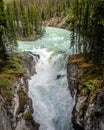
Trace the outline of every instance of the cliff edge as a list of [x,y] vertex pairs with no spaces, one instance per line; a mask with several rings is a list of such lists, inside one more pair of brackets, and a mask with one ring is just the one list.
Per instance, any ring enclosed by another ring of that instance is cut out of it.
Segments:
[[92,64],[88,59],[85,60],[82,56],[78,55],[74,56],[69,56],[67,68],[67,75],[70,91],[72,96],[75,100],[75,105],[72,112],[73,116],[72,119],[75,130],[104,130],[104,87],[102,81],[102,75],[100,69]]
[[[6,66],[5,64],[5,68],[1,68],[3,69],[3,73],[1,73],[1,75],[0,79],[2,82],[2,83],[0,82],[0,130],[38,130],[39,128],[39,124],[37,124],[34,120],[32,116],[33,110],[32,105],[32,101],[28,96],[28,80],[35,72],[35,62],[32,56],[27,54],[20,56],[22,54],[17,54],[14,61],[8,60],[9,64]],[[2,78],[4,75],[4,79]],[[9,68],[6,67],[10,66],[9,67]]]

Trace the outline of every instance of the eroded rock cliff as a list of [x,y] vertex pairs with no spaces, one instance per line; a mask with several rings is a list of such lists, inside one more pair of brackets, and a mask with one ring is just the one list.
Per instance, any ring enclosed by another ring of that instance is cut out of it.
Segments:
[[[83,63],[84,65],[83,69],[79,66],[82,66],[82,63],[80,62],[71,62],[71,57],[69,57],[69,61],[67,67],[67,74],[69,85],[70,91],[72,96],[75,100],[75,104],[72,114],[73,112],[73,116],[72,119],[75,130],[104,130],[104,88],[99,85],[101,84],[97,85],[99,83],[96,77],[96,76],[92,79],[94,80],[90,79],[93,77],[91,77],[94,72],[92,70],[94,69],[95,72],[95,68],[90,68],[92,72],[91,73],[91,76],[88,75],[90,75],[88,72],[89,72],[89,68],[87,67],[85,67],[89,65],[87,64],[85,65],[85,63]],[[87,77],[85,77],[87,80],[88,86],[85,83],[85,81],[83,82],[82,78],[79,77],[88,76],[90,77],[89,78],[88,80]],[[91,82],[91,81],[96,82],[94,87]]]
[[[35,72],[35,61],[34,61],[32,56],[30,55],[26,55],[24,58],[23,65],[24,71],[23,75],[22,75],[13,81],[14,83],[14,85],[12,87],[6,88],[9,89],[13,96],[12,95],[12,99],[8,100],[9,101],[5,100],[5,96],[0,96],[0,130],[38,130],[39,128],[39,124],[36,123],[33,119],[32,115],[33,111],[32,106],[32,102],[30,98],[28,96],[28,80]],[[10,95],[7,96],[10,97]]]

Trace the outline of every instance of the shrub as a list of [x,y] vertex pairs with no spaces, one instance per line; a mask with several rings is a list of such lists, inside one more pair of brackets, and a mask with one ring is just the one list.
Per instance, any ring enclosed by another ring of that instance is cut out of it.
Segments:
[[33,119],[32,115],[28,112],[26,112],[23,117],[24,120],[33,120]]
[[0,87],[4,87],[2,88],[7,87],[8,87],[12,85],[11,81],[9,80],[11,79],[6,78],[1,75],[0,78]]
[[5,92],[5,95],[8,101],[12,100],[13,96],[13,95],[12,91],[8,90]]
[[90,92],[94,91],[95,87],[91,84],[88,84],[87,82],[85,89],[84,87],[81,91],[83,95],[85,95],[89,92]]

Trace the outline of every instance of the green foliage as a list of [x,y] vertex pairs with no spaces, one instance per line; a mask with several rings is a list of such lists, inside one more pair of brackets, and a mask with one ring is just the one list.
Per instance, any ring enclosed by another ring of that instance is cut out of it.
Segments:
[[86,85],[85,83],[86,87],[81,90],[82,94],[85,95],[89,92],[90,92],[94,91],[95,87],[91,84],[87,83]]
[[[96,92],[96,90],[102,90],[103,86],[102,78],[101,75],[99,75],[95,70],[95,72],[91,74],[92,73],[87,72],[89,73],[86,75],[87,74],[83,75],[82,79],[84,79],[82,81],[85,87],[81,90],[81,91],[83,95],[93,91]],[[90,70],[90,69],[89,68],[89,70]],[[100,70],[99,69],[99,71],[100,71]],[[96,75],[96,73],[97,73],[97,74]]]
[[17,79],[15,78],[19,77],[23,75],[23,65],[22,67],[23,62],[23,58],[24,54],[20,54],[20,56],[18,53],[18,56],[13,57],[5,61],[5,64],[3,64],[2,60],[1,63],[2,61],[1,65],[2,63],[0,70],[1,79],[4,78],[5,79],[6,78],[10,80],[11,79]]
[[87,87],[89,91],[93,91],[95,88],[93,85],[89,84],[87,84]]
[[24,120],[33,120],[33,119],[32,115],[28,112],[26,112],[23,117]]
[[89,92],[89,89],[86,87],[87,88],[83,88],[81,91],[82,94],[85,95]]
[[6,14],[8,18],[8,28],[11,28],[8,30],[12,29],[12,31],[16,32],[16,36],[19,37],[28,37],[35,34],[39,32],[41,32],[42,28],[41,16],[39,8],[37,8],[35,4],[32,4],[32,1],[30,1],[28,2],[27,0],[27,5],[23,0],[17,1],[14,0],[13,2],[9,4],[8,2],[6,12]]
[[[4,69],[6,74],[11,74],[12,75],[19,76],[23,75],[23,67],[22,67],[20,59],[16,58],[9,60],[6,62],[6,65]],[[9,68],[9,69],[8,70],[8,68]]]
[[0,88],[5,88],[11,86],[12,84],[10,80],[10,79],[3,77],[5,76],[0,75]]
[[0,3],[0,26],[5,24],[6,19],[5,17],[4,10],[3,12],[4,9],[3,8],[4,4],[3,6],[3,1],[1,0]]
[[4,9],[3,0],[1,0],[0,3],[0,58],[4,60],[6,60],[8,57],[10,53],[12,53],[15,47],[16,43],[15,34],[13,26],[13,22],[10,12],[8,12],[9,17],[7,17],[7,14]]
[[[71,37],[71,46],[76,49],[75,50],[74,52],[78,53],[82,52],[86,54],[86,53],[90,52],[92,61],[96,64],[101,64],[103,60],[104,54],[104,43],[103,45],[104,39],[103,41],[104,35],[104,23],[103,25],[104,17],[103,13],[104,11],[104,1],[102,0],[94,0],[96,1],[88,0],[84,0],[86,1],[80,0],[71,0],[71,5],[72,5],[69,11],[69,18],[67,24],[69,23],[72,30]],[[75,33],[76,32],[78,33]]]
[[3,42],[3,36],[5,29],[6,24],[6,20],[5,16],[4,9],[3,1],[1,0],[0,3],[0,58],[5,59],[6,55],[6,51],[5,42]]
[[[6,0],[8,1],[6,5],[6,9],[7,25],[7,33],[10,40],[11,41],[15,43],[16,42],[12,40],[16,38],[14,37],[20,38],[24,37],[25,38],[38,34],[41,35],[43,34],[42,27],[42,20],[45,20],[50,18],[54,16],[62,16],[62,13],[65,16],[70,5],[70,2],[67,0],[54,1],[52,0],[46,0],[43,2],[40,1],[42,0],[36,1],[38,0],[16,0],[10,1],[12,0]],[[11,32],[11,30],[14,34],[13,36]],[[16,32],[16,36],[15,34]]]
[[6,71],[8,72],[5,73],[17,76],[19,76],[23,75],[23,70],[21,66],[22,65],[16,64],[12,66],[12,69]]
[[8,90],[6,90],[5,95],[7,100],[10,101],[12,100],[13,96],[13,95],[12,91]]

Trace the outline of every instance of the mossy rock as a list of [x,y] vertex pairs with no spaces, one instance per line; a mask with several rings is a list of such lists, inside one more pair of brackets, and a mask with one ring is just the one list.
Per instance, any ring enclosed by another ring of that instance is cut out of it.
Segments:
[[10,80],[10,79],[3,77],[5,76],[0,75],[0,88],[5,88],[11,86],[12,84]]
[[24,120],[33,120],[33,118],[30,112],[26,112],[23,117]]
[[6,90],[5,93],[6,101],[8,102],[12,101],[13,97],[13,94],[11,90]]
[[[12,57],[5,61],[5,63],[0,69],[0,74],[4,75],[9,78],[12,79],[16,79],[17,76],[17,78],[21,76],[22,76],[24,72],[23,68],[23,64],[24,58],[25,57],[24,54],[17,54],[17,55]],[[2,63],[3,65],[3,62]]]

